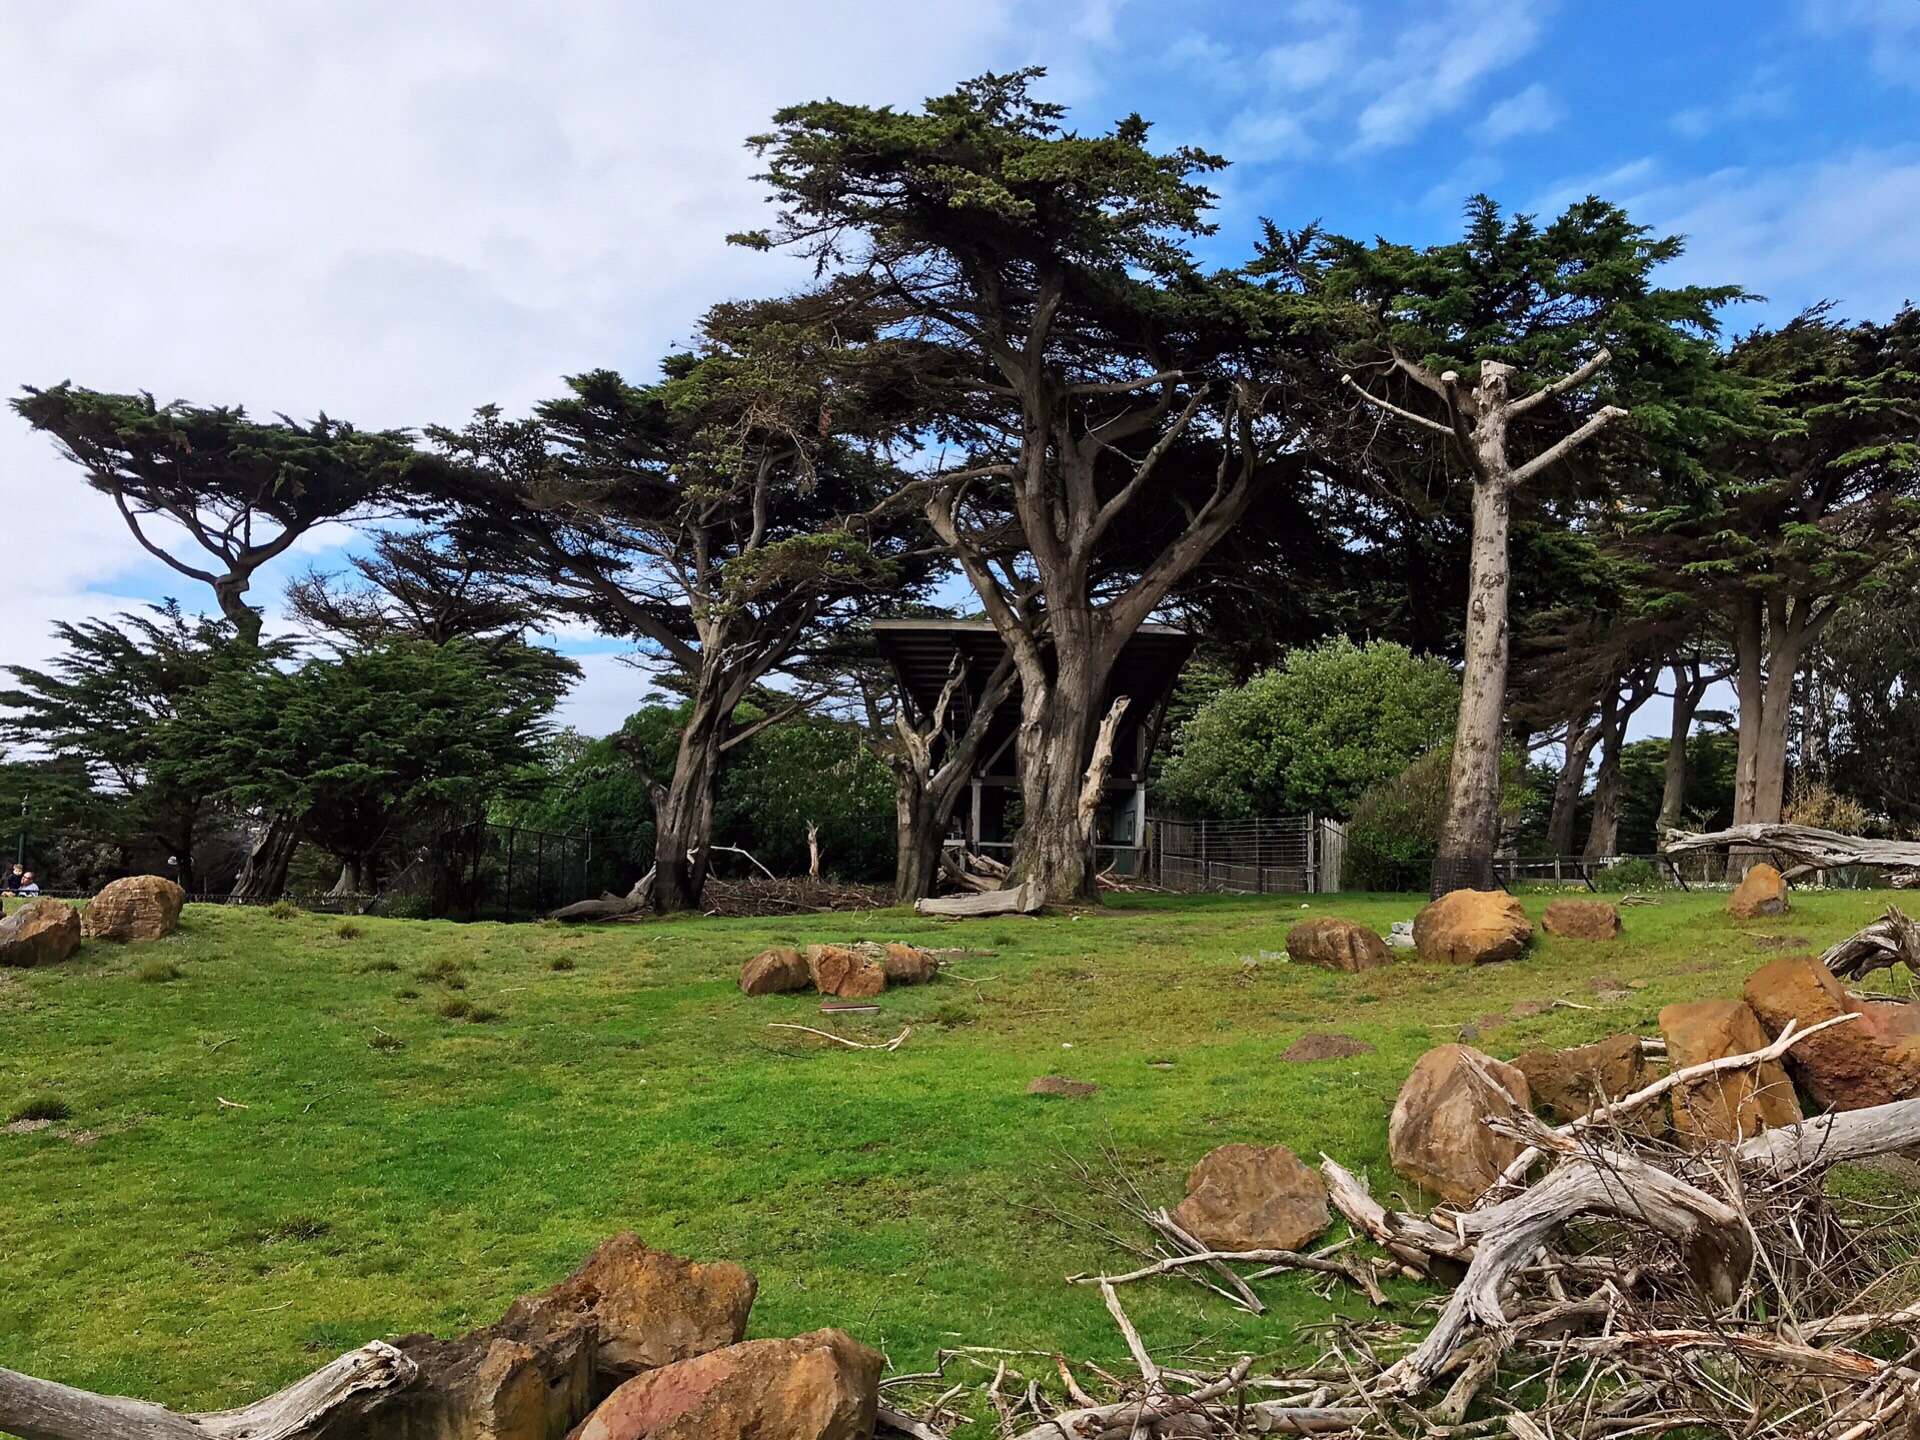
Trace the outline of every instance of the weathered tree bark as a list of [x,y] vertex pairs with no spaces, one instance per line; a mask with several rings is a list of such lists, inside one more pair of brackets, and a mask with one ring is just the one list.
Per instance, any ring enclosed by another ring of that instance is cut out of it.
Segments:
[[[1837,604],[1830,600],[1818,609],[1786,597],[1753,594],[1741,596],[1733,627],[1738,700],[1737,749],[1733,825],[1776,824],[1783,818],[1789,746],[1794,709],[1794,679],[1807,650],[1837,612]],[[1730,854],[1729,874],[1742,875],[1759,854],[1743,848]]]
[[1668,749],[1665,761],[1662,800],[1656,826],[1656,835],[1677,827],[1683,817],[1688,771],[1687,748],[1696,714],[1712,681],[1697,659],[1685,662],[1675,662],[1672,667],[1674,690]]
[[1837,978],[1857,980],[1874,970],[1903,963],[1920,975],[1920,924],[1908,917],[1896,906],[1890,906],[1881,918],[1831,947],[1819,959]]
[[230,903],[267,903],[279,899],[285,892],[289,866],[299,844],[298,817],[286,812],[277,812],[268,817],[266,825],[253,842],[229,898]]
[[709,867],[712,820],[726,714],[721,713],[713,697],[697,694],[687,721],[681,730],[673,774],[665,784],[650,779],[648,787],[653,803],[656,831],[652,903],[663,914],[699,908]]
[[1773,851],[1795,862],[1787,878],[1823,870],[1855,866],[1887,869],[1891,884],[1902,888],[1920,881],[1920,842],[1892,841],[1850,836],[1809,826],[1755,823],[1707,833],[1668,831],[1663,838],[1661,851],[1669,855],[1724,847],[1744,850],[1757,857]]
[[1652,693],[1654,671],[1642,668],[1627,681],[1625,690],[1611,686],[1602,703],[1600,726],[1601,759],[1597,772],[1589,830],[1582,857],[1593,861],[1616,854],[1622,781],[1621,760],[1627,728],[1633,716]]
[[1045,904],[1045,896],[1036,883],[1027,881],[1011,888],[936,898],[924,898],[916,902],[916,911],[921,914],[955,918],[981,917],[1010,914],[1034,914]]
[[1453,370],[1438,374],[1396,352],[1393,367],[1446,405],[1446,423],[1403,409],[1354,386],[1368,403],[1451,440],[1472,471],[1473,497],[1465,662],[1446,807],[1432,877],[1433,894],[1459,888],[1493,889],[1493,856],[1498,837],[1501,755],[1508,663],[1510,574],[1508,544],[1512,492],[1566,456],[1626,411],[1610,405],[1597,409],[1578,427],[1528,461],[1515,465],[1507,450],[1512,421],[1546,401],[1588,381],[1611,361],[1604,348],[1582,366],[1521,397],[1512,395],[1513,365],[1489,359],[1479,363],[1479,384],[1467,392]]
[[1584,787],[1586,772],[1592,751],[1600,736],[1599,716],[1590,713],[1577,719],[1569,719],[1562,764],[1556,782],[1547,834],[1548,851],[1556,856],[1571,855],[1578,802]]
[[277,1394],[238,1410],[183,1415],[146,1401],[104,1396],[0,1368],[0,1429],[28,1440],[305,1440],[347,1416],[371,1410],[414,1379],[418,1369],[408,1355],[378,1340],[343,1356]]

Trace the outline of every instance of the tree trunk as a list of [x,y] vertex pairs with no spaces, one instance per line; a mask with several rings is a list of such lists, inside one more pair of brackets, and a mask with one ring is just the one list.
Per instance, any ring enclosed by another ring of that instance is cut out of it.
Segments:
[[896,858],[895,899],[901,903],[911,903],[933,893],[953,798],[950,794],[943,811],[923,790],[910,795],[902,787],[896,796]]
[[1596,717],[1586,716],[1578,722],[1570,720],[1562,767],[1556,782],[1547,835],[1548,849],[1553,856],[1571,855],[1579,798],[1583,791],[1587,766],[1600,732]]
[[285,811],[270,816],[265,827],[252,845],[230,896],[230,903],[269,903],[278,899],[284,894],[289,866],[299,843],[298,819]]
[[1581,855],[1588,860],[1605,858],[1614,854],[1617,845],[1621,780],[1621,751],[1626,719],[1621,713],[1617,696],[1609,696],[1603,707],[1601,731],[1601,759],[1597,770],[1589,832]]
[[1674,691],[1669,743],[1665,764],[1662,799],[1656,826],[1656,837],[1679,826],[1683,818],[1688,769],[1687,747],[1695,715],[1704,696],[1707,683],[1701,675],[1698,664],[1684,667],[1676,663],[1673,667]]
[[674,772],[668,784],[648,786],[654,802],[656,836],[653,905],[661,914],[699,909],[709,868],[713,810],[726,717],[717,701],[698,695],[679,739]]
[[1432,876],[1433,894],[1459,888],[1494,889],[1493,860],[1500,805],[1502,739],[1509,642],[1508,610],[1510,494],[1505,482],[1478,480],[1473,489],[1473,525],[1462,693],[1450,770],[1448,801]]
[[1010,883],[1032,882],[1050,903],[1100,904],[1093,844],[1093,815],[1083,809],[1082,800],[1101,727],[1100,701],[1113,668],[1097,642],[1098,621],[1089,612],[1073,615],[1062,612],[1052,616],[1053,673],[1039,680],[1022,674],[1022,715],[1017,741],[1023,814],[1015,845]]

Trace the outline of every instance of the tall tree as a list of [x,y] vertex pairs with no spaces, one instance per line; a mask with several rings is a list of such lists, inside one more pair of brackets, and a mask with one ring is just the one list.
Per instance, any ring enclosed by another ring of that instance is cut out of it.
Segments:
[[[84,471],[88,484],[110,497],[141,546],[171,569],[208,585],[242,644],[259,647],[263,617],[245,598],[257,573],[317,525],[366,515],[399,494],[419,454],[401,432],[367,432],[323,415],[310,423],[253,421],[238,407],[199,407],[178,401],[159,406],[150,394],[123,395],[87,390],[64,382],[44,390],[27,387],[12,407],[35,428],[51,435]],[[234,890],[235,900],[270,900],[281,892],[297,840],[297,817],[278,813],[265,818]],[[178,533],[185,532],[184,553],[177,553]]]
[[[893,333],[938,360],[926,432],[958,447],[958,463],[938,462],[922,488],[927,520],[972,585],[1018,669],[1022,711],[1016,746],[1023,809],[1013,871],[1055,900],[1097,900],[1092,829],[1116,727],[1133,697],[1108,692],[1121,649],[1271,482],[1307,467],[1278,373],[1293,348],[1281,287],[1201,274],[1187,245],[1207,231],[1211,194],[1196,179],[1224,162],[1192,147],[1156,152],[1138,115],[1094,136],[1063,129],[1064,109],[1033,96],[1038,69],[975,79],[909,113],[824,101],[779,111],[771,132],[753,140],[782,213],[772,228],[736,238],[754,246],[797,248],[822,269],[866,285],[896,310]],[[1115,532],[1136,523],[1143,497],[1173,490],[1187,506],[1151,554],[1128,554]]]
[[[465,430],[432,432],[450,461],[437,482],[457,544],[494,574],[512,578],[535,603],[639,642],[648,659],[677,676],[688,702],[670,775],[644,773],[655,814],[655,869],[623,906],[674,911],[698,907],[708,868],[717,779],[725,757],[755,733],[795,712],[799,700],[764,688],[789,669],[822,629],[844,620],[877,593],[911,587],[926,567],[911,556],[913,526],[879,508],[903,480],[875,449],[894,423],[865,370],[847,359],[849,340],[863,338],[862,311],[842,293],[719,309],[709,315],[699,352],[670,358],[658,383],[634,386],[608,370],[573,378],[567,396],[542,404],[528,421],[511,421],[488,408]],[[744,701],[757,696],[766,703],[752,718],[735,719]]]
[[1618,208],[1590,196],[1544,227],[1525,214],[1506,219],[1491,199],[1478,195],[1469,202],[1467,233],[1460,242],[1424,249],[1330,238],[1307,259],[1306,272],[1317,293],[1358,313],[1368,333],[1353,355],[1367,366],[1354,386],[1366,404],[1448,444],[1472,484],[1472,537],[1461,706],[1433,887],[1491,887],[1500,798],[1500,763],[1509,658],[1510,519],[1516,492],[1560,466],[1632,407],[1650,438],[1681,431],[1703,397],[1701,378],[1710,368],[1717,309],[1742,293],[1731,287],[1658,288],[1652,273],[1683,250],[1679,237],[1656,238]]

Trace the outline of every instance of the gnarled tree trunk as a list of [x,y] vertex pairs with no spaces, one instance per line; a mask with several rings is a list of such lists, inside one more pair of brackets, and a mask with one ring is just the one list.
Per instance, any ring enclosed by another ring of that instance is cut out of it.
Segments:
[[286,812],[278,812],[269,817],[262,831],[254,840],[230,896],[230,903],[269,903],[279,899],[285,892],[289,866],[299,843],[298,817]]
[[1664,770],[1662,801],[1656,825],[1656,836],[1678,826],[1683,816],[1688,772],[1687,748],[1695,716],[1711,681],[1703,672],[1698,660],[1684,665],[1678,662],[1673,665],[1674,691],[1669,741]]
[[1571,853],[1579,799],[1584,787],[1587,766],[1600,733],[1598,716],[1588,715],[1576,720],[1570,719],[1561,769],[1557,778],[1547,832],[1547,846],[1552,855],[1563,856]]
[[657,911],[669,913],[699,909],[709,868],[713,811],[727,717],[714,700],[698,697],[680,734],[674,771],[668,783],[648,785],[655,809],[656,839],[652,902]]
[[1505,480],[1480,480],[1473,487],[1473,524],[1462,692],[1451,762],[1448,797],[1433,873],[1433,890],[1436,894],[1459,888],[1493,889],[1493,852],[1498,826],[1501,786],[1500,768],[1509,647],[1509,564],[1510,490]]

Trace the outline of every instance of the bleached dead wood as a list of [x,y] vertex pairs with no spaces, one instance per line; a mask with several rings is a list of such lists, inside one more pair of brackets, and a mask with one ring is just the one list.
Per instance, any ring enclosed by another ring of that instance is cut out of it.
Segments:
[[1851,836],[1813,827],[1781,823],[1741,825],[1714,832],[1667,831],[1660,847],[1665,855],[1738,846],[1768,849],[1795,862],[1787,876],[1853,866],[1886,869],[1897,873],[1891,879],[1896,886],[1920,882],[1920,842],[1893,841]]
[[915,909],[919,914],[952,918],[985,917],[1012,914],[1035,914],[1044,905],[1044,892],[1032,882],[1024,882],[1015,888],[996,890],[975,894],[923,898],[916,903]]
[[[1142,1435],[1174,1440],[1178,1437],[1218,1437],[1223,1435],[1219,1413],[1194,1397],[1167,1397],[1155,1402],[1136,1401],[1064,1412],[1019,1435],[1016,1440],[1131,1440]],[[1249,1403],[1244,1408],[1246,1430],[1254,1434],[1286,1436],[1337,1435],[1350,1431],[1373,1413],[1361,1407],[1306,1407],[1275,1401]]]
[[1912,970],[1920,973],[1920,923],[1909,918],[1896,906],[1890,906],[1881,918],[1831,947],[1819,957],[1827,969],[1839,978],[1857,980],[1874,970],[1904,963]]
[[1823,1115],[1750,1138],[1734,1147],[1733,1155],[1743,1170],[1784,1174],[1920,1146],[1920,1096],[1883,1105]]
[[418,1369],[408,1355],[378,1340],[346,1354],[276,1394],[240,1409],[185,1415],[145,1401],[101,1395],[0,1368],[0,1429],[28,1440],[299,1440],[351,1410],[367,1411],[414,1379]]

